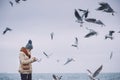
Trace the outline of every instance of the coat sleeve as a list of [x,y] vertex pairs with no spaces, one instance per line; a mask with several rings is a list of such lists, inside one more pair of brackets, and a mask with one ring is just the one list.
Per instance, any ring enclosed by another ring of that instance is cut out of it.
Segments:
[[25,57],[24,53],[21,52],[19,55],[20,62],[23,64],[28,64],[33,62],[35,61],[31,58],[26,60]]

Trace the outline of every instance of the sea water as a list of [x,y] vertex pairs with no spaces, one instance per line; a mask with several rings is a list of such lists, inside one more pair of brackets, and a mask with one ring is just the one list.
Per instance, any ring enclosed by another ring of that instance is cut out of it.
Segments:
[[[54,74],[58,76],[62,76],[61,80],[90,80],[87,74],[88,73],[33,73],[32,76],[32,80],[53,80],[52,74],[53,75]],[[99,78],[101,80],[120,80],[120,73],[102,73],[98,75],[97,78]],[[20,76],[19,73],[0,73],[0,80],[20,80]]]

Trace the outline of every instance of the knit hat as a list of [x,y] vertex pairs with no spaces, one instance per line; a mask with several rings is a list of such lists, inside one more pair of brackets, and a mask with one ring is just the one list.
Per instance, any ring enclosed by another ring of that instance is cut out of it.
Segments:
[[26,46],[26,48],[31,50],[32,49],[33,49],[32,41],[30,40],[29,40]]

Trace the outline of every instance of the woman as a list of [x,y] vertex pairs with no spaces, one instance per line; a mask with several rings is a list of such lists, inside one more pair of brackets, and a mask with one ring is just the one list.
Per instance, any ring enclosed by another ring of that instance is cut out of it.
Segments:
[[19,70],[21,78],[21,80],[32,80],[32,64],[30,64],[34,62],[37,61],[37,58],[33,57],[31,57],[31,52],[30,52],[32,48],[33,50],[32,42],[33,41],[29,40],[27,45],[25,46],[27,47],[22,47],[20,51],[19,57],[20,63]]

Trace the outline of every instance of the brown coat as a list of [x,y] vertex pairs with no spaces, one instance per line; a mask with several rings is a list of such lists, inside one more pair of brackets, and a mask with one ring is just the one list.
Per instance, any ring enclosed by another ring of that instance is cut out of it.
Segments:
[[[19,68],[19,72],[23,74],[27,74],[32,73],[32,64],[30,64],[34,62],[33,58],[29,58],[24,52],[20,52],[19,56],[20,64]],[[31,54],[30,51],[29,54]]]

